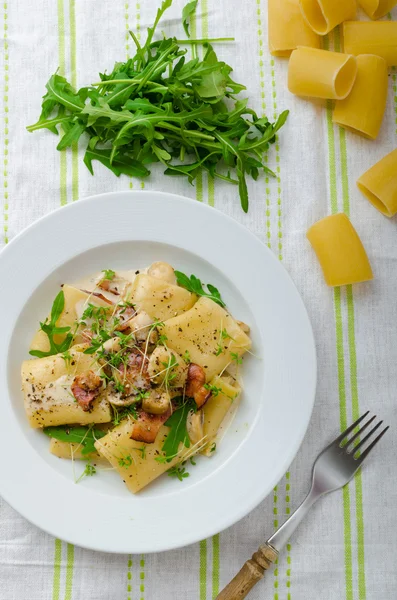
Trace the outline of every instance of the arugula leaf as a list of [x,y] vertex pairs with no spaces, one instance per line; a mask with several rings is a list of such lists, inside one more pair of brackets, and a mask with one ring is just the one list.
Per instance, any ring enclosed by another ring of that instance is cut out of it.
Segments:
[[[163,163],[165,175],[184,176],[191,185],[203,169],[212,176],[238,186],[242,209],[247,213],[249,204],[246,177],[258,178],[261,171],[273,176],[274,174],[264,161],[263,155],[275,141],[277,133],[285,123],[289,111],[282,112],[274,124],[264,116],[260,117],[248,106],[248,101],[234,98],[246,87],[232,79],[232,67],[219,59],[209,42],[229,40],[234,38],[217,38],[213,40],[179,40],[173,37],[154,40],[155,31],[163,14],[172,5],[172,0],[164,0],[157,12],[153,26],[148,28],[146,41],[142,46],[135,34],[130,32],[136,46],[136,53],[126,61],[116,63],[112,72],[99,74],[100,81],[76,91],[65,78],[56,73],[48,81],[39,120],[26,129],[31,132],[45,128],[55,134],[63,134],[57,146],[58,151],[70,147],[84,135],[88,138],[84,162],[93,175],[93,160],[98,161],[117,176],[124,175],[141,178],[150,176],[149,163]],[[183,9],[182,16],[183,27],[189,37],[189,23],[198,4],[198,0],[190,0]],[[204,57],[186,60],[187,50],[181,46],[200,42],[205,48]],[[226,164],[227,174],[221,169]]]
[[[43,323],[40,321],[40,328],[47,336],[49,342],[50,348],[48,351],[32,350],[28,353],[31,355],[40,358],[46,357],[67,351],[71,346],[73,339],[73,335],[70,327],[57,327],[56,323],[60,317],[64,309],[65,303],[65,299],[63,290],[61,290],[56,297],[53,303],[51,311],[50,320],[46,319]],[[55,336],[63,335],[67,335],[60,341],[55,341]]]
[[182,14],[182,24],[188,38],[190,37],[189,26],[191,16],[193,15],[197,7],[198,1],[199,0],[193,0],[187,4],[183,9]]
[[185,447],[189,448],[191,443],[187,430],[187,418],[190,411],[198,409],[193,399],[188,399],[180,408],[176,409],[164,424],[170,429],[170,430],[166,437],[162,447],[162,452],[164,453],[166,462],[171,461],[177,454],[181,443],[183,443]]
[[191,275],[190,278],[185,274],[179,271],[175,271],[176,278],[177,280],[177,284],[191,292],[199,296],[208,297],[216,303],[223,307],[227,306],[222,299],[219,290],[211,284],[207,284],[208,292],[203,289],[203,285],[200,279],[198,279],[195,275]]
[[94,174],[92,163],[93,160],[97,160],[112,171],[115,175],[120,176],[120,174],[125,174],[134,177],[146,177],[151,173],[143,164],[127,155],[118,155],[117,159],[110,161],[111,151],[106,149],[93,149],[87,148],[84,158],[84,162],[93,176]]
[[71,147],[73,143],[77,142],[86,128],[85,124],[83,124],[76,122],[62,138],[57,146],[57,150],[61,151],[62,150],[68,147]]
[[79,93],[76,93],[72,86],[68,82],[65,78],[55,73],[49,80],[46,85],[47,93],[43,98],[43,102],[41,118],[48,117],[51,113],[56,104],[60,104],[72,112],[80,112],[84,105],[84,104]]
[[87,455],[97,451],[94,445],[96,440],[102,438],[107,432],[91,427],[77,426],[78,427],[61,426],[56,426],[54,427],[47,427],[43,429],[45,434],[59,441],[79,444],[82,448],[82,455]]

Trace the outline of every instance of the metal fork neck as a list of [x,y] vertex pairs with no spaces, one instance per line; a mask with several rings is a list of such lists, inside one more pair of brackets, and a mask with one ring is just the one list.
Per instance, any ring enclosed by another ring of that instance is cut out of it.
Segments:
[[308,494],[302,503],[281,527],[279,527],[273,535],[269,538],[267,542],[278,551],[286,545],[293,533],[300,523],[302,521],[313,504],[321,497],[322,493],[312,485],[312,486]]

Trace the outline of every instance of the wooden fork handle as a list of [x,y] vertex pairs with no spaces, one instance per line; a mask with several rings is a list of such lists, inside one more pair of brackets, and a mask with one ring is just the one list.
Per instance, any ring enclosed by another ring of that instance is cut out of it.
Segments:
[[263,578],[266,570],[268,570],[278,557],[278,553],[273,547],[266,543],[266,544],[259,547],[258,551],[254,553],[251,559],[246,562],[234,578],[230,582],[220,593],[215,600],[241,600],[245,598],[258,581]]

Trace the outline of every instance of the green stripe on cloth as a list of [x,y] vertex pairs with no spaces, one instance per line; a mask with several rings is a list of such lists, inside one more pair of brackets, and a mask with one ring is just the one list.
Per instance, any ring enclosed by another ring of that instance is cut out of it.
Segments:
[[[282,255],[283,246],[282,237],[282,213],[281,190],[281,177],[279,143],[277,136],[276,137],[275,147],[276,153],[276,170],[277,188],[277,232],[278,242],[277,246],[278,252],[278,257],[281,262],[283,258]],[[271,80],[273,104],[273,120],[277,118],[278,109],[277,104],[277,94],[275,76],[275,63],[273,57],[271,60]]]
[[145,557],[143,554],[141,555],[140,566],[140,595],[140,600],[145,600]]
[[[267,108],[266,103],[265,84],[264,65],[263,56],[264,58],[263,41],[262,36],[263,32],[262,27],[261,0],[256,0],[257,30],[258,44],[259,64],[260,86],[261,103],[262,117],[266,116],[266,110]],[[266,232],[267,246],[271,249],[271,214],[270,193],[269,176],[266,172],[265,177],[266,208]],[[265,152],[264,159],[266,165],[268,162],[268,154]]]
[[138,0],[136,3],[135,9],[136,7],[136,22],[137,38],[140,42],[141,36],[141,26],[140,22],[141,18],[140,9],[140,3]]
[[129,51],[130,49],[130,43],[129,24],[129,3],[125,2],[124,6],[125,10],[125,25],[126,29],[125,36],[125,47],[127,61],[130,57]]
[[[350,371],[350,386],[352,409],[352,416],[353,420],[357,420],[360,415],[357,375],[357,359],[355,333],[355,328],[354,299],[352,286],[350,284],[346,289],[347,313],[348,343],[349,353],[350,359],[349,363]],[[358,566],[358,576],[359,600],[365,600],[366,596],[365,561],[364,519],[362,497],[362,475],[360,470],[355,477],[356,499],[357,554]],[[346,133],[344,129],[339,127],[340,155],[340,160],[342,180],[342,189],[343,211],[350,217],[350,206],[348,164],[347,154]],[[335,29],[335,50],[341,52],[341,27]]]
[[[280,146],[278,137],[276,136],[275,146],[276,174],[277,192],[276,196],[277,200],[277,246],[278,260],[283,261],[283,239],[282,216],[282,201],[281,178],[280,155]],[[272,56],[270,62],[271,85],[272,91],[271,95],[272,99],[273,116],[273,120],[276,120],[279,112],[277,101],[277,88],[276,81],[275,62]],[[287,554],[287,563],[285,571],[286,576],[287,600],[291,600],[291,580],[292,546],[290,542],[286,546]],[[285,509],[287,518],[290,513],[291,478],[288,470],[285,476],[286,480],[285,489]]]
[[[65,30],[64,3],[63,0],[57,0],[58,41],[58,55],[59,73],[64,76],[65,74]],[[60,592],[60,579],[61,571],[62,549],[62,541],[56,538],[54,542],[55,547],[54,552],[53,583],[53,592],[52,596],[53,600],[59,600]],[[66,155],[66,150],[60,151],[60,204],[64,206],[67,202],[67,185],[66,178],[67,174]]]
[[[209,38],[208,8],[208,0],[201,0],[202,16],[202,38]],[[207,184],[208,204],[214,208],[215,202],[215,187],[214,178],[211,174],[207,172]]]
[[[58,26],[58,52],[59,74],[65,76],[66,65],[65,52],[65,28],[64,5],[64,0],[57,0]],[[60,203],[62,206],[67,204],[67,162],[66,149],[60,152]]]
[[132,565],[133,567],[132,555],[128,555],[127,572],[127,600],[131,600],[132,598],[131,594],[132,590],[132,586],[131,582],[132,578]]
[[[130,57],[129,51],[130,49],[130,40],[131,38],[129,32],[130,28],[129,21],[129,3],[125,1],[124,5],[125,13],[124,12],[125,22],[126,31],[125,36],[125,43],[126,59],[128,60]],[[132,177],[130,177],[129,182],[129,189],[133,189],[133,181]]]
[[221,535],[217,534],[212,537],[212,600],[215,600],[219,593],[220,581],[220,536]]
[[[290,590],[291,586],[291,545],[289,542],[286,547],[287,553],[286,583],[287,591],[287,600],[291,600],[291,594]],[[290,472],[286,472],[285,495],[285,511],[287,518],[289,517],[291,512],[290,501],[290,491],[291,487],[290,480]]]
[[[141,14],[140,12],[141,6],[139,1],[137,1],[135,6],[136,10],[136,27],[137,33],[136,33],[138,41],[142,40],[141,39],[141,23],[140,25],[141,18]],[[143,191],[145,187],[145,183],[142,179],[140,183],[140,187]],[[132,180],[130,182],[130,188],[132,188],[133,187]]]
[[[71,75],[71,83],[74,88],[77,89],[76,40],[76,23],[75,4],[75,0],[69,0],[69,11],[70,33],[70,53]],[[78,199],[79,190],[78,177],[78,171],[79,167],[78,162],[78,142],[74,142],[72,145],[72,202]]]
[[3,162],[3,189],[4,187],[3,196],[4,201],[3,208],[3,238],[5,243],[8,244],[8,219],[9,203],[8,180],[8,158],[9,152],[8,148],[9,144],[9,107],[8,103],[9,83],[9,55],[8,32],[8,4],[4,2],[3,7],[4,11],[3,16],[3,27],[4,49],[4,95],[3,99],[4,105],[4,139]]
[[[345,364],[343,342],[343,333],[341,288],[334,288],[334,303],[336,338],[337,368],[338,376],[339,401],[340,423],[341,431],[347,427],[347,408],[346,397]],[[348,487],[343,488],[343,508],[345,559],[345,578],[346,600],[353,600],[353,577],[352,554],[351,523],[351,512],[350,491]],[[336,166],[335,139],[334,129],[332,121],[332,103],[327,101],[326,109],[328,148],[329,178],[331,214],[338,213],[337,175]],[[324,38],[323,46],[325,50],[331,49],[328,36]]]
[[200,558],[199,563],[199,596],[200,600],[206,600],[207,596],[207,540],[201,540],[199,547]]
[[[365,557],[364,520],[362,478],[361,470],[355,475],[356,501],[356,515],[357,537],[358,578],[359,600],[365,600],[366,596]],[[357,379],[357,361],[355,335],[355,326],[354,305],[353,290],[350,284],[346,290],[347,299],[348,321],[348,340],[350,356],[350,374],[352,405],[352,416],[353,420],[357,420],[360,414]]]
[[[273,492],[273,513],[274,517],[273,522],[274,529],[277,529],[279,525],[278,512],[278,486],[275,486]],[[279,563],[277,558],[275,562],[275,567],[273,572],[274,580],[273,584],[274,588],[274,600],[278,600],[278,584],[279,586],[278,577],[278,567]]]
[[[76,43],[76,25],[75,0],[69,0],[69,17],[70,39],[70,51],[71,81],[72,85],[76,90],[77,86]],[[67,562],[66,567],[65,590],[64,600],[71,600],[73,589],[74,563],[74,545],[67,543]],[[72,201],[78,200],[78,142],[72,143]],[[66,158],[66,149],[65,151],[65,160]]]
[[[203,177],[202,170],[200,169],[195,180],[196,194],[196,200],[203,202]],[[191,16],[190,23],[191,35],[192,39],[198,39],[197,28],[197,17],[195,11]],[[196,58],[198,54],[197,51],[197,45],[193,44],[191,48],[193,58]]]
[[[206,600],[207,574],[206,568],[207,560],[207,544],[206,540],[202,540],[199,544],[199,596],[200,600]],[[202,202],[203,200],[203,181],[202,170],[200,170],[195,180],[196,194],[196,200]],[[191,16],[190,23],[191,36],[194,40],[198,38],[197,27],[197,21],[196,10]],[[197,45],[193,44],[191,48],[192,56],[194,58],[198,57]]]
[[[341,294],[341,289],[337,286],[334,290],[334,303],[336,332],[337,363],[340,412],[340,425],[341,431],[345,430],[347,426],[346,391],[345,376],[345,365],[343,343],[343,328],[342,317]],[[346,600],[353,600],[353,578],[352,555],[351,526],[350,490],[348,486],[343,488],[343,508],[345,559],[345,574]]]
[[72,596],[73,582],[74,555],[74,546],[68,542],[67,547],[67,561],[66,572],[65,587],[65,591],[64,600],[71,600]]
[[55,539],[54,558],[53,579],[53,583],[52,600],[59,600],[60,594],[60,583],[61,571],[62,549],[62,543],[60,539]]
[[[216,534],[212,538],[212,599],[215,600],[215,599],[219,593],[220,571],[220,534]],[[202,38],[209,38],[208,7],[208,0],[201,0],[202,16]],[[213,207],[215,206],[215,184],[214,177],[207,171],[207,199],[209,205]]]

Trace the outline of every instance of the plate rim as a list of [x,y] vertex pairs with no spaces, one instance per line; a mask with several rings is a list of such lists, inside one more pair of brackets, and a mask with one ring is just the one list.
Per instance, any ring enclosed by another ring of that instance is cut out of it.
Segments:
[[[174,549],[193,544],[205,537],[209,537],[224,530],[238,522],[253,510],[270,492],[284,474],[297,454],[304,438],[311,418],[314,405],[317,382],[317,356],[314,335],[308,312],[301,296],[294,282],[284,265],[266,245],[250,230],[231,216],[213,207],[198,202],[191,198],[169,192],[153,190],[121,190],[92,195],[80,199],[79,203],[72,203],[59,207],[36,220],[16,235],[0,253],[0,261],[6,260],[9,253],[19,241],[49,219],[62,212],[78,210],[81,204],[96,201],[100,198],[109,198],[111,203],[117,197],[134,196],[138,198],[146,197],[144,202],[151,202],[146,198],[151,195],[167,197],[171,201],[185,202],[189,200],[194,210],[205,211],[209,214],[216,212],[221,219],[231,223],[251,238],[265,250],[268,256],[283,272],[295,290],[295,294],[300,303],[300,308],[304,312],[309,335],[312,354],[312,387],[310,396],[307,400],[308,411],[298,441],[283,462],[275,471],[282,474],[272,478],[272,484],[267,486],[269,489],[255,497],[244,508],[244,513],[228,520],[219,527],[212,528],[201,535],[192,539],[174,543],[170,540],[169,544],[163,544],[158,547],[144,549],[144,553],[151,553]],[[62,535],[62,539],[68,542],[87,549],[115,553],[125,552],[112,547],[99,547],[73,538]],[[58,538],[56,531],[41,524],[39,520],[26,515],[24,510],[16,509],[25,518],[39,528]],[[7,365],[8,359],[9,339],[4,349],[7,353]],[[2,495],[8,503],[7,495],[2,490]],[[9,403],[9,394],[7,389],[6,398]],[[39,281],[37,287],[41,286]]]

